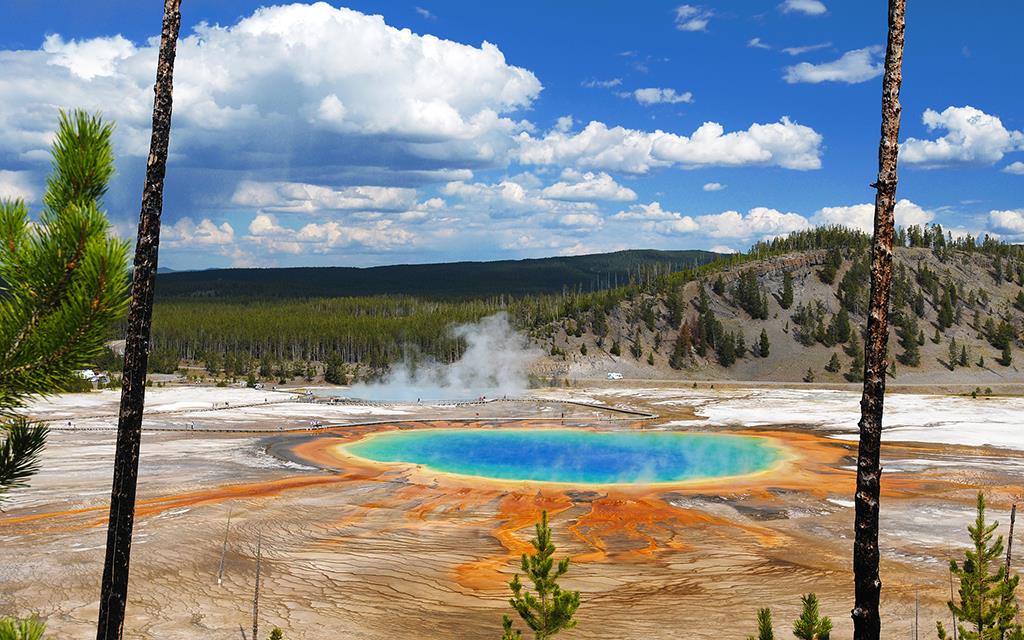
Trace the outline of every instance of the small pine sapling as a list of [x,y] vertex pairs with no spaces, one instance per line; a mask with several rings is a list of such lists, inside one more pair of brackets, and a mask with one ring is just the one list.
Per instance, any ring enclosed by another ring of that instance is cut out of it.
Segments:
[[829,640],[832,627],[832,622],[829,617],[820,615],[818,600],[815,593],[809,593],[801,598],[803,607],[800,617],[794,622],[793,635],[802,640]]
[[[967,528],[974,547],[966,551],[963,563],[950,562],[950,571],[959,581],[959,604],[951,599],[947,604],[958,623],[957,628],[960,640],[987,640],[993,638],[1016,640],[1024,638],[1024,628],[1016,621],[1019,609],[1015,592],[1020,576],[1009,575],[1006,565],[1001,562],[1004,552],[1003,537],[994,535],[999,522],[987,523],[985,516],[985,496],[979,491],[976,505],[977,513],[975,522]],[[945,640],[949,637],[942,623],[936,623],[939,640]]]
[[770,608],[763,608],[758,610],[757,617],[757,625],[758,629],[756,638],[753,636],[748,636],[748,640],[774,640],[774,636],[772,620],[772,614]]
[[46,629],[46,625],[35,618],[27,619],[17,619],[8,617],[0,618],[0,640],[41,640]]
[[[533,632],[536,640],[547,640],[561,631],[575,627],[577,623],[573,616],[580,604],[580,592],[563,591],[558,584],[558,579],[568,571],[570,560],[568,556],[555,564],[553,557],[555,551],[546,511],[543,511],[541,521],[536,526],[536,537],[531,541],[535,554],[522,554],[521,565],[522,571],[532,583],[536,595],[525,589],[517,574],[509,584],[513,594],[509,601],[520,617]],[[512,628],[512,620],[507,616],[503,616],[503,640],[519,640],[522,636],[521,632]]]

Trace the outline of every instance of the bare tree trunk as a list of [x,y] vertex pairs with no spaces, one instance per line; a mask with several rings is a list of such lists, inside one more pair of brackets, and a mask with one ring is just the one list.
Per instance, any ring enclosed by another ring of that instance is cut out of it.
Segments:
[[880,446],[887,363],[888,319],[892,266],[898,146],[901,107],[899,100],[902,72],[905,18],[905,0],[889,0],[888,17],[888,39],[883,83],[882,114],[878,180],[873,186],[876,190],[873,243],[872,248],[870,302],[865,349],[865,365],[861,411],[855,511],[855,538],[853,556],[855,591],[855,606],[852,612],[855,640],[878,640],[880,633],[879,605],[881,586],[879,573],[878,525],[880,489]]
[[253,640],[257,640],[258,636],[259,599],[260,591],[261,557],[261,547],[262,535],[261,531],[258,535],[256,562],[256,569],[253,605],[252,636]]
[[1016,510],[1016,503],[1012,504],[1010,517],[1009,530],[1007,540],[1006,565],[1006,579],[1009,580],[1011,567],[1012,549]]
[[229,513],[227,517],[227,521],[224,540],[223,543],[218,572],[218,577],[217,581],[218,587],[222,585],[225,564],[226,548],[227,546],[230,528],[231,508],[229,508]]
[[[951,593],[950,602],[955,601],[953,578],[952,568],[949,569],[949,573],[950,595]],[[957,640],[957,621],[956,614],[952,612],[952,624],[953,640]]]
[[97,640],[121,640],[127,596],[139,455],[155,276],[157,271],[160,219],[162,213],[164,180],[171,124],[173,75],[176,46],[180,25],[180,0],[165,0],[163,21],[154,94],[152,137],[141,207],[129,311],[117,439],[113,476],[105,560],[98,615]]

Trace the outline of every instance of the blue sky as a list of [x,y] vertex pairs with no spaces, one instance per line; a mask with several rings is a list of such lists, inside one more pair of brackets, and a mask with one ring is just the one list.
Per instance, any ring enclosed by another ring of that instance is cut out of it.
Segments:
[[[178,269],[224,266],[357,265],[558,255],[640,247],[745,250],[753,241],[826,222],[869,227],[876,162],[886,3],[819,0],[666,3],[560,2],[361,2],[272,6],[232,0],[186,0],[178,65],[172,154],[167,183],[162,264]],[[955,233],[994,234],[1012,241],[1024,239],[1024,121],[1021,80],[1015,44],[1024,15],[1022,3],[910,2],[904,75],[899,223],[940,223]],[[118,175],[105,202],[118,234],[133,235],[147,146],[160,3],[0,0],[0,196],[23,197],[38,205],[47,169],[46,152],[58,108],[86,107],[117,122]]]

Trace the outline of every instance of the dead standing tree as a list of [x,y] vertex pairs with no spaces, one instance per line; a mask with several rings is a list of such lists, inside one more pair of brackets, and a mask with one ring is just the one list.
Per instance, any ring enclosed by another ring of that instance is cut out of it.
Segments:
[[173,75],[176,47],[181,21],[180,8],[181,0],[165,0],[154,95],[152,135],[141,207],[132,284],[132,296],[129,310],[117,440],[114,465],[105,560],[98,614],[97,640],[121,640],[127,597],[130,558],[136,495],[139,453],[151,324],[166,165],[171,124]]
[[879,605],[881,586],[879,571],[878,531],[880,488],[880,446],[887,365],[888,317],[892,267],[898,148],[901,109],[899,99],[902,75],[905,22],[905,0],[888,0],[888,34],[883,83],[881,136],[879,150],[879,169],[877,182],[872,185],[876,190],[874,228],[871,261],[871,286],[866,342],[855,503],[855,537],[853,557],[855,604],[852,613],[855,640],[878,640],[880,633]]

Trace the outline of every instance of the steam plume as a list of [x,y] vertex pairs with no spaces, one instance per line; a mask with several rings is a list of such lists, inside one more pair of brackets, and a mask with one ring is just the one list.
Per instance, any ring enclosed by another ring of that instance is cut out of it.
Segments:
[[528,386],[527,370],[530,362],[541,355],[540,350],[530,346],[526,338],[511,326],[506,313],[502,312],[482,319],[476,323],[460,325],[452,328],[452,335],[465,340],[467,348],[460,360],[448,365],[430,361],[414,366],[407,362],[394,367],[382,381],[370,384],[357,384],[352,387],[351,394],[357,398],[402,401],[452,399],[470,399],[482,396],[492,397],[521,394]]

